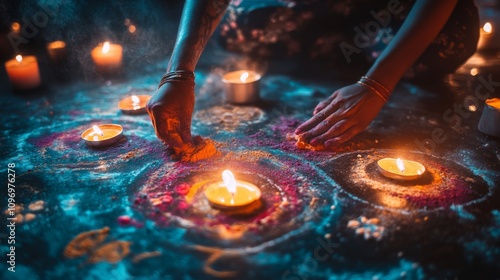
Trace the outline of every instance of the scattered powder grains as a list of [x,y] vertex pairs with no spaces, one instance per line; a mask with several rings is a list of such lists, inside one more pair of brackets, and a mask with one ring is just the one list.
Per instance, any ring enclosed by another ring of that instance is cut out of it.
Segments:
[[372,238],[378,241],[382,239],[385,229],[384,227],[379,225],[381,221],[377,218],[372,218],[368,219],[364,216],[360,216],[359,218],[348,221],[347,227],[353,229],[357,235],[361,235],[367,240]]
[[38,211],[43,210],[45,202],[42,200],[40,200],[32,203],[28,206],[29,210],[34,211]]

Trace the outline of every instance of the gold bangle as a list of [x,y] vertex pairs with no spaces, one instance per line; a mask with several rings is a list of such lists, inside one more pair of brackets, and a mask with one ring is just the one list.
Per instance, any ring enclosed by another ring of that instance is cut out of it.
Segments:
[[367,76],[362,76],[361,79],[365,79],[370,81],[376,84],[386,91],[388,93],[390,92],[384,85],[373,79]]
[[357,83],[369,89],[379,96],[383,101],[387,103],[388,101],[384,95],[383,95],[379,92],[373,87],[363,82],[359,81]]
[[390,93],[384,86],[380,87],[379,84],[372,82],[372,80],[367,79],[363,77],[359,80],[359,81],[364,83],[372,88],[376,90],[383,96],[385,100],[388,100],[390,95]]

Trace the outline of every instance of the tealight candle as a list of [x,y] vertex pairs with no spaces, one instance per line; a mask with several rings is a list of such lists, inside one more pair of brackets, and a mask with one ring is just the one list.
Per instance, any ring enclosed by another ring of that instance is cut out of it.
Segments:
[[477,47],[478,50],[491,48],[490,44],[493,36],[493,26],[490,22],[486,22],[480,30],[480,34]]
[[485,104],[480,120],[478,124],[478,130],[483,133],[492,136],[496,137],[500,137],[500,99],[497,98],[486,99]]
[[22,90],[27,90],[37,88],[41,83],[38,65],[37,60],[35,56],[25,56],[17,55],[15,58],[10,60],[5,63],[5,67],[10,80],[14,88]]
[[248,182],[236,180],[232,172],[228,170],[224,170],[222,174],[223,182],[219,182],[208,185],[204,193],[209,202],[213,207],[221,209],[230,209],[237,208],[249,205],[259,200],[261,196],[261,192],[258,187]]
[[117,44],[112,44],[108,42],[99,45],[92,50],[91,55],[94,62],[98,71],[102,74],[110,74],[117,70],[121,67],[122,59],[122,55],[123,49],[121,45]]
[[62,61],[66,58],[67,53],[66,52],[66,43],[63,41],[57,40],[59,41],[54,41],[47,44],[47,50],[50,57],[52,61],[58,63]]
[[245,70],[226,73],[223,77],[222,80],[225,85],[225,98],[227,102],[238,104],[242,104],[255,102],[259,99],[260,91],[260,83],[261,75],[253,71]]
[[420,178],[424,173],[426,169],[421,163],[413,161],[399,159],[389,158],[380,159],[377,163],[379,172],[384,176],[393,179],[406,181],[410,180],[414,180]]
[[115,124],[103,124],[99,125],[94,125],[90,128],[86,130],[82,133],[81,137],[86,143],[88,145],[92,147],[102,147],[110,145],[120,140],[122,135],[123,130],[122,126]]
[[146,112],[145,108],[147,103],[151,97],[150,95],[132,95],[121,100],[118,105],[120,109],[123,113],[132,114],[141,114]]

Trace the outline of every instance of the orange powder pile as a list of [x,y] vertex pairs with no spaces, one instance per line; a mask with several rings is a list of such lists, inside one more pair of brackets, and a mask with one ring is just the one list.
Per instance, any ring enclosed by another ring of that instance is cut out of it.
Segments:
[[317,145],[312,145],[306,142],[298,135],[292,134],[288,134],[287,136],[287,140],[292,141],[296,141],[296,145],[298,149],[316,151],[321,151],[326,150],[326,148],[323,144]]
[[185,145],[181,151],[178,153],[180,161],[191,162],[196,162],[200,160],[207,159],[212,157],[218,153],[217,149],[213,140],[207,138],[203,139],[203,138],[199,136],[195,136],[193,139],[194,145]]

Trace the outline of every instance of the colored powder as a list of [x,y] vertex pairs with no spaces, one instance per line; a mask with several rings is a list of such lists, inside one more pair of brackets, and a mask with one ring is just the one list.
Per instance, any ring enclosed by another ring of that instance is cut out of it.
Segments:
[[73,239],[70,242],[66,247],[64,251],[64,256],[67,258],[74,258],[82,256],[88,253],[94,249],[99,245],[105,240],[109,233],[109,227],[104,227],[104,228],[96,230],[81,233]]
[[196,145],[187,145],[180,151],[179,156],[180,160],[186,162],[195,162],[213,157],[218,152],[214,141],[210,139],[204,139],[199,136],[195,136],[193,141]]
[[89,263],[95,263],[105,261],[111,263],[117,263],[120,261],[130,253],[130,242],[126,241],[114,241],[103,245],[92,252],[89,257],[88,260]]

